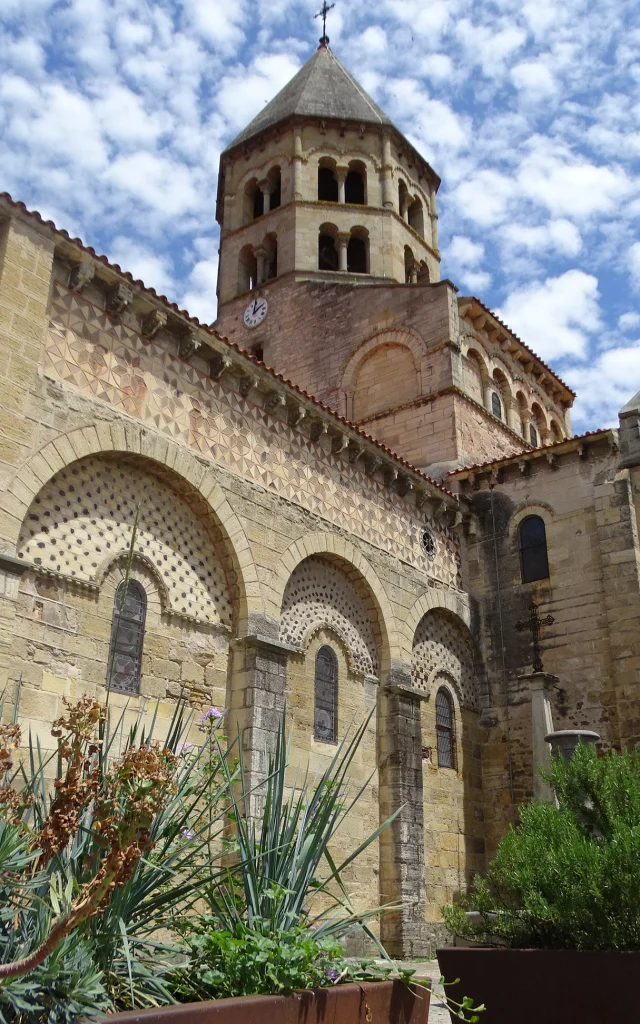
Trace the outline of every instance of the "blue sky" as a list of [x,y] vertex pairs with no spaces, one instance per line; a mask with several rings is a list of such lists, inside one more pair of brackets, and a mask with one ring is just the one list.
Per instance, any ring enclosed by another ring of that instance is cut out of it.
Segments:
[[[575,432],[615,423],[617,410],[640,386],[640,6],[632,0],[444,0],[340,0],[327,19],[332,48],[442,176],[439,202],[442,273],[489,305],[580,394],[572,416]],[[318,42],[317,0],[21,0],[1,0],[0,23],[0,186],[207,322],[214,320],[217,247],[215,208],[217,165],[221,150],[312,53]]]

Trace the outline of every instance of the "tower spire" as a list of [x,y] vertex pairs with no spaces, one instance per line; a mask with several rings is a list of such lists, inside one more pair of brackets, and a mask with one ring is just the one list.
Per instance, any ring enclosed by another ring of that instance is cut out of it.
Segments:
[[313,18],[323,17],[323,34],[319,41],[321,47],[327,48],[329,43],[329,38],[326,34],[326,17],[328,12],[335,7],[335,3],[328,5],[326,0],[323,0],[323,7]]

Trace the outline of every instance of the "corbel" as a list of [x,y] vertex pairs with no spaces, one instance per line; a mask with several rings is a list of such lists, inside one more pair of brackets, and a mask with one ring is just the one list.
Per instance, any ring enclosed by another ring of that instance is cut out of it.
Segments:
[[354,465],[358,460],[364,451],[364,447],[356,442],[352,441],[349,445],[348,452],[349,462]]
[[377,471],[383,463],[382,457],[376,454],[366,456],[365,463],[365,470],[368,476],[374,476]]
[[620,448],[618,438],[617,431],[613,430],[609,436],[609,443],[610,451],[615,454],[619,452]]
[[314,442],[318,442],[323,435],[328,432],[327,424],[321,420],[315,420],[311,422],[309,431],[310,439]]
[[286,404],[286,399],[284,394],[274,389],[266,394],[264,402],[264,407],[268,412],[273,413],[280,407],[284,407]]
[[74,264],[71,270],[69,282],[69,288],[79,293],[88,284],[92,281],[95,275],[95,268],[93,262],[88,259],[83,259],[79,262]]
[[578,458],[582,460],[586,458],[588,449],[586,445],[582,442],[577,445],[576,449],[578,456]]
[[545,454],[548,463],[550,467],[554,468],[558,467],[557,455],[553,452],[547,451]]
[[458,508],[448,511],[448,524],[451,529],[455,529],[462,525],[463,521],[463,514],[461,508]]
[[481,482],[479,474],[475,473],[472,474],[470,479],[471,481],[472,490],[476,491],[480,490]]
[[402,497],[406,496],[414,489],[414,483],[408,476],[401,474],[398,478],[397,492]]
[[332,438],[332,454],[340,454],[347,448],[350,442],[350,438],[345,434],[338,434]]
[[290,405],[288,410],[287,421],[290,426],[295,428],[304,420],[307,415],[307,410],[300,404]]
[[487,320],[486,314],[482,314],[473,319],[473,325],[475,330],[480,331],[484,326]]
[[416,491],[416,506],[418,510],[422,509],[426,502],[429,496],[429,490],[426,488],[421,488]]
[[529,476],[531,467],[530,461],[525,459],[519,459],[518,464],[520,471],[523,476]]
[[247,398],[250,392],[257,382],[257,377],[252,374],[244,374],[240,379],[238,387],[240,393],[243,398]]
[[107,293],[106,306],[107,311],[118,315],[122,314],[131,304],[133,300],[133,291],[129,286],[123,283],[118,283]]
[[178,352],[179,357],[184,360],[189,360],[198,349],[201,343],[196,330],[192,328],[187,334],[179,339]]
[[219,381],[224,373],[232,367],[232,360],[228,357],[224,356],[220,353],[216,353],[209,362],[209,376],[214,380]]
[[165,311],[158,309],[154,309],[143,318],[141,329],[141,334],[146,338],[152,339],[157,334],[159,330],[165,327],[167,323],[168,317]]
[[394,487],[398,478],[399,473],[398,469],[394,466],[390,466],[385,469],[384,476],[384,482],[386,487],[390,489]]

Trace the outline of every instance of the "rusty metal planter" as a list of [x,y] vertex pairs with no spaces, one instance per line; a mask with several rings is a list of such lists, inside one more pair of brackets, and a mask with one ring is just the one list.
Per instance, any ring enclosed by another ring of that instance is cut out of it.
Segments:
[[209,1024],[427,1024],[430,992],[424,988],[414,989],[397,980],[370,983],[338,985],[332,988],[303,991],[287,996],[274,996],[260,995],[231,998],[113,1014],[107,1018],[108,1024]]
[[468,994],[476,1005],[483,1002],[487,1008],[480,1016],[482,1024],[567,1024],[574,1021],[582,1024],[607,1024],[637,1019],[638,983],[640,976],[640,952],[590,951],[450,947],[437,950],[440,971],[448,982],[460,977],[460,983],[448,990],[454,1000]]

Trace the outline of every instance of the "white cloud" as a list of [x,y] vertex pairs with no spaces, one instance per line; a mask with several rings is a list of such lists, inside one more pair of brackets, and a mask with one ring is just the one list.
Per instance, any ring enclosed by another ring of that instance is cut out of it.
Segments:
[[633,331],[640,326],[640,314],[635,312],[628,312],[621,315],[618,320],[618,326],[621,331],[626,332]]
[[110,248],[109,257],[112,262],[119,264],[121,268],[132,274],[134,278],[142,280],[147,287],[153,287],[157,292],[170,296],[173,289],[173,268],[167,259],[126,237],[118,236],[114,240]]
[[557,86],[554,78],[548,66],[541,60],[534,61],[523,61],[511,69],[511,78],[516,88],[526,94],[528,99],[537,100],[545,100],[556,92]]
[[216,97],[218,108],[234,132],[245,126],[274,96],[293,76],[300,67],[296,58],[285,54],[272,54],[258,57],[248,69],[240,67],[224,79]]
[[621,168],[600,166],[583,159],[572,158],[569,154],[560,156],[555,155],[546,143],[541,145],[522,161],[517,180],[523,194],[550,210],[556,216],[583,218],[598,213],[608,213],[630,191],[631,185],[626,173]]
[[163,216],[175,216],[198,208],[201,198],[196,190],[193,173],[189,168],[169,158],[142,151],[131,155],[119,156],[109,167],[103,178],[117,186],[124,192],[128,192]]
[[628,266],[633,287],[640,290],[640,242],[635,242],[630,246],[627,258],[628,262]]
[[372,55],[384,53],[387,49],[388,45],[386,33],[380,26],[370,26],[363,34],[361,38],[361,44],[364,50]]
[[589,338],[602,327],[599,305],[598,280],[593,276],[576,269],[570,270],[558,277],[526,285],[511,292],[498,312],[498,316],[502,319],[545,360],[556,360],[561,357],[570,355],[580,359],[586,355]]
[[576,226],[566,219],[561,218],[549,221],[546,225],[532,226],[511,222],[501,227],[501,233],[511,250],[528,250],[543,257],[550,251],[569,256],[576,256],[582,249],[582,239]]
[[203,323],[212,323],[216,316],[216,290],[218,261],[217,257],[200,260],[194,266],[190,274],[186,288],[181,299],[181,304],[191,315],[196,317]]
[[617,415],[619,411],[637,391],[640,378],[640,341],[629,347],[610,349],[599,356],[587,367],[574,367],[565,371],[566,380],[576,391],[578,396],[572,414],[573,427],[576,431],[593,428],[596,424],[602,426],[617,426]]

